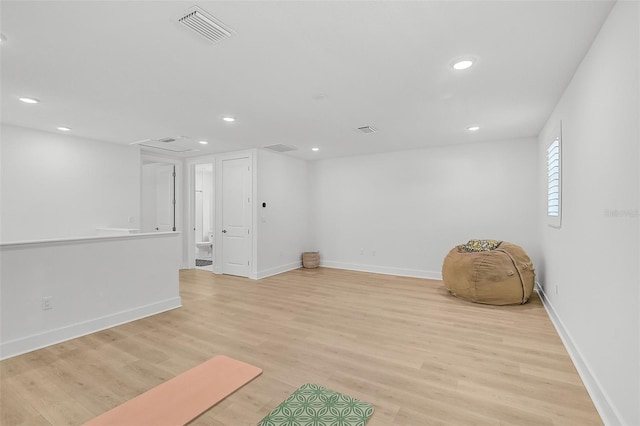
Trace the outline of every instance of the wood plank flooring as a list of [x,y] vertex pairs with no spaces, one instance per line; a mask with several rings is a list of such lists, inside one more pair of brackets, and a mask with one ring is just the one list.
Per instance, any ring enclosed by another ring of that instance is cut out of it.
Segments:
[[536,294],[523,306],[498,307],[473,304],[451,297],[438,281],[319,268],[312,270],[301,269],[257,281],[194,270],[180,271],[183,307],[0,362],[0,425],[78,425],[216,355],[226,355],[263,368],[262,375],[193,421],[192,425],[254,425],[301,384],[312,382],[374,404],[375,412],[367,426],[412,425],[602,425],[601,421],[573,365]]

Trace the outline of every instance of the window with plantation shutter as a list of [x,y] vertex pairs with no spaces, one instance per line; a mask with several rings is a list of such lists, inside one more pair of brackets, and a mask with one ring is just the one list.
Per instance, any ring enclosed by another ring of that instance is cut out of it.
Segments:
[[548,225],[554,227],[560,227],[561,221],[561,202],[562,196],[561,173],[562,162],[561,161],[561,141],[560,130],[558,127],[558,131],[554,132],[551,141],[548,146],[546,152],[547,164],[547,213]]

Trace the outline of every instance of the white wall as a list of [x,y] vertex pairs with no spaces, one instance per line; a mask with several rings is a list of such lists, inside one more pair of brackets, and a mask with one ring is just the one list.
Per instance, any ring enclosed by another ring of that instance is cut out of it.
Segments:
[[[544,259],[540,279],[551,314],[602,417],[608,425],[640,425],[640,397],[639,258],[639,174],[640,108],[639,90],[640,13],[638,2],[617,2],[558,104],[540,137],[539,150],[543,157],[549,131],[561,120],[563,151],[563,213],[561,230],[541,226],[542,247]],[[541,201],[544,194],[545,171],[541,165],[539,172]],[[545,211],[541,208],[539,216],[544,219]]]
[[148,233],[154,231],[157,224],[157,213],[156,194],[157,190],[156,183],[156,170],[159,164],[158,163],[142,164],[141,175],[141,199],[140,226],[141,232]]
[[[257,222],[257,244],[258,278],[264,277],[300,267],[302,252],[313,248],[309,243],[309,229],[315,226],[309,219],[308,177],[307,162],[283,155],[258,149],[256,206]],[[262,203],[266,203],[266,207],[262,208]]]
[[139,227],[140,197],[140,155],[138,147],[124,146],[12,126],[3,124],[1,128],[1,218],[0,241],[4,242],[95,235],[98,227],[135,228]]
[[318,161],[312,165],[311,184],[314,237],[315,246],[320,250],[321,262],[324,266],[440,279],[443,258],[453,246],[474,238],[482,238],[506,240],[522,246],[536,263],[538,253],[536,208],[537,204],[537,143],[534,138],[467,145],[461,145]]
[[[157,233],[118,237],[84,237],[80,239],[34,243],[1,245],[0,292],[0,358],[6,358],[106,328],[178,307],[181,303],[178,277],[180,233]],[[43,311],[43,298],[51,296],[51,309]]]

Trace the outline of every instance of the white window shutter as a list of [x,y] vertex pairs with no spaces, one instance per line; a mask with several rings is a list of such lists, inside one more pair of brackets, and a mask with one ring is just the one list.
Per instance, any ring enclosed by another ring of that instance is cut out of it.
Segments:
[[546,161],[547,175],[547,222],[549,226],[555,227],[559,228],[561,223],[562,177],[561,171],[562,166],[561,149],[561,132],[559,126],[557,131],[552,134],[551,141],[547,147],[546,153],[547,163]]

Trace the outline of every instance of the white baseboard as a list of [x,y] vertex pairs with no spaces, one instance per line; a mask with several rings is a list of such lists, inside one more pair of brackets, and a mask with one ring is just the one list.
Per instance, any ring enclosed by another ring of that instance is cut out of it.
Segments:
[[62,342],[116,326],[163,312],[171,310],[182,306],[180,297],[177,297],[169,299],[102,317],[89,320],[37,334],[5,342],[0,343],[0,360],[6,359]]
[[440,271],[430,271],[413,269],[382,266],[348,263],[332,261],[323,261],[321,258],[320,266],[329,268],[350,270],[364,272],[376,273],[390,275],[429,279],[442,280],[442,275]]
[[268,277],[293,270],[300,268],[302,265],[301,261],[298,261],[261,271],[258,271],[256,279],[260,279]]
[[539,282],[536,281],[535,287],[545,308],[552,322],[571,358],[585,386],[602,420],[606,426],[616,426],[625,424],[620,414],[613,404],[595,376],[592,373],[592,371],[579,349],[548,298]]

